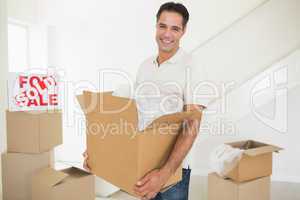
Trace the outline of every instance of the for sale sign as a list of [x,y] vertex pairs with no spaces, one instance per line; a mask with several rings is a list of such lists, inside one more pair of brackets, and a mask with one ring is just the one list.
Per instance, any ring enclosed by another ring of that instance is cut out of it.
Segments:
[[40,74],[18,73],[10,73],[10,77],[8,82],[9,100],[9,110],[12,111],[45,110],[54,109],[61,109],[61,99],[59,83],[59,76],[56,74]]

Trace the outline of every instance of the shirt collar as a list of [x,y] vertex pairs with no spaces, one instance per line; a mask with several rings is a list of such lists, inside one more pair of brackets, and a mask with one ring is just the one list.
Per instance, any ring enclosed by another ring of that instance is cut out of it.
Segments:
[[[165,61],[165,63],[176,64],[180,59],[183,55],[184,53],[184,51],[179,47],[177,51],[172,57]],[[157,56],[154,56],[153,60],[153,64],[158,64],[157,60]]]

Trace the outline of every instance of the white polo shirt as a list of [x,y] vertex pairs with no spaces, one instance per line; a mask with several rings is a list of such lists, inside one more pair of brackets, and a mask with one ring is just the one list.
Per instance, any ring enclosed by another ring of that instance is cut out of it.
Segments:
[[[201,93],[201,82],[204,81],[204,76],[199,65],[198,67],[190,54],[188,54],[179,48],[176,53],[169,59],[158,66],[157,60],[157,56],[153,56],[143,62],[138,71],[136,79],[135,96],[139,109],[139,129],[142,130],[155,119],[163,115],[182,111],[184,105],[193,104],[207,106],[209,99],[200,97],[206,94]],[[188,155],[183,164],[183,167],[188,167]]]

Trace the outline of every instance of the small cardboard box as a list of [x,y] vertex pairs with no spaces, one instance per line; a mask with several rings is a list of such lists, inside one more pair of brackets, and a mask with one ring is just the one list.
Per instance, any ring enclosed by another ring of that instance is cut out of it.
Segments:
[[32,182],[32,200],[95,200],[95,183],[94,176],[88,173],[77,168],[73,167],[58,171],[52,168],[48,167],[49,168],[44,168],[40,170],[33,175]]
[[272,173],[272,152],[278,152],[283,149],[276,146],[263,143],[251,140],[246,141],[242,141],[230,143],[227,143],[233,147],[239,148],[244,150],[242,157],[237,166],[229,172],[226,176],[227,177],[239,182],[247,181],[255,179],[261,177],[270,176]]
[[38,154],[9,153],[4,153],[1,155],[2,161],[2,180],[3,196],[3,200],[27,200],[31,199],[31,180],[33,173],[43,168],[50,166],[51,159],[49,151],[44,153]]
[[54,147],[58,145],[62,144],[62,113],[59,111],[20,111],[13,112],[8,111],[6,112],[7,128],[7,152],[30,153],[40,153],[45,152],[50,150]]
[[[184,119],[191,118],[201,117],[200,112],[185,112],[172,114],[163,116],[157,119],[143,131],[138,131],[138,116],[136,104],[133,99],[112,96],[112,92],[97,93],[85,92],[77,98],[86,116],[87,122],[87,149],[89,157],[88,163],[91,169],[92,173],[115,185],[125,191],[135,196],[133,188],[137,181],[150,171],[154,169],[162,166],[167,159],[174,145],[181,125]],[[165,187],[166,187],[181,181],[182,171],[180,166],[174,175],[170,178]]]
[[215,173],[208,174],[208,200],[270,200],[270,177],[265,177],[259,178],[254,180],[241,183],[233,181],[229,179],[224,179]]

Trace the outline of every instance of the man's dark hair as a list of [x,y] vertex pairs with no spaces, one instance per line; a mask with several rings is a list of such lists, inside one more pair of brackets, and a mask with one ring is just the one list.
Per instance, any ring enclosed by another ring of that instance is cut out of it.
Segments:
[[189,17],[189,13],[187,9],[183,4],[179,3],[172,2],[168,2],[161,5],[161,6],[158,11],[156,16],[157,20],[158,21],[162,12],[164,11],[175,12],[181,15],[183,19],[183,27],[184,29],[187,23],[188,23]]

